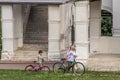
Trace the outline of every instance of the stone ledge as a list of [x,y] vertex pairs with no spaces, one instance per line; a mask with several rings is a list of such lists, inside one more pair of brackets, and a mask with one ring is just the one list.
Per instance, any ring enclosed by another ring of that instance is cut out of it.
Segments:
[[[32,61],[0,61],[0,69],[17,69],[24,70],[27,65],[32,64],[34,65],[34,62]],[[50,62],[46,61],[44,62],[46,66],[48,66],[51,70],[52,72],[52,67],[55,62],[56,61],[48,61]]]
[[[0,61],[0,64],[33,64],[35,62],[33,61]],[[55,63],[57,61],[46,61],[43,63],[48,64]]]
[[60,4],[64,2],[64,0],[11,0],[13,1],[9,0],[0,0],[0,3],[35,3],[48,4],[48,3],[51,4]]

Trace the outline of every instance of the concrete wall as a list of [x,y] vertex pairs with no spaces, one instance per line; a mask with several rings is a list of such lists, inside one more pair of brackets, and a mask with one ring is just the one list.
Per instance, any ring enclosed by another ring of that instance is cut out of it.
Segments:
[[[118,10],[119,4],[120,1],[118,0],[114,0],[113,11],[113,16],[114,20],[113,18],[114,23],[113,28],[114,32],[113,35],[115,35],[116,33],[117,37],[113,37],[101,36],[101,2],[99,1],[95,1],[90,4],[91,8],[90,6],[91,11],[90,18],[90,53],[98,53],[103,54],[101,53],[115,54],[119,54],[120,52],[120,48],[119,50],[120,46],[120,40],[119,33],[120,35],[119,31],[120,33],[119,25],[119,21],[120,19],[118,15],[119,15],[120,11]],[[105,5],[106,3],[110,3],[106,5],[109,7],[112,7],[112,0],[103,0],[102,5],[103,7],[103,3]]]
[[114,37],[98,37],[100,38],[96,39],[96,42],[97,46],[95,50],[96,51],[92,51],[95,53],[99,53],[103,54],[101,53],[115,54],[120,54],[120,38]]
[[98,1],[93,1],[95,2],[91,2],[90,5],[90,53],[94,52],[93,51],[97,50],[98,45],[97,41],[100,36],[101,36],[101,4],[100,3],[102,2]]
[[103,10],[106,10],[112,13],[113,11],[113,6],[112,1],[114,0],[102,0],[102,6],[101,6]]

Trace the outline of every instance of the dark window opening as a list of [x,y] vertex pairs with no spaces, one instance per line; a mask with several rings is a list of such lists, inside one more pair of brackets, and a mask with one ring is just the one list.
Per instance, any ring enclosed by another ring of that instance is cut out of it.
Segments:
[[102,10],[101,13],[101,18],[102,16],[101,23],[101,36],[112,36],[112,22],[113,24],[112,18],[112,14],[109,12],[105,10]]

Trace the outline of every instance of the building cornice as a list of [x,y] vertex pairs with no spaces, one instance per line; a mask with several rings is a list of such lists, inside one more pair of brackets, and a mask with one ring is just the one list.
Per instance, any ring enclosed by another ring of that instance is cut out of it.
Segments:
[[66,0],[0,0],[0,3],[35,3],[48,4],[60,4],[64,2]]

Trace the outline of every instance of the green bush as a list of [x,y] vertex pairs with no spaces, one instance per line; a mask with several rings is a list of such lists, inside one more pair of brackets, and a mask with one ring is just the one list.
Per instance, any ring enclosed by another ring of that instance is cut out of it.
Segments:
[[102,21],[101,26],[101,35],[104,36],[112,36],[112,14],[104,10],[102,10],[102,18],[101,23]]

